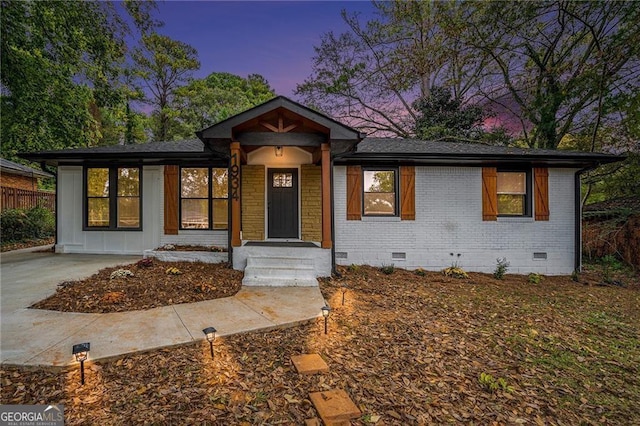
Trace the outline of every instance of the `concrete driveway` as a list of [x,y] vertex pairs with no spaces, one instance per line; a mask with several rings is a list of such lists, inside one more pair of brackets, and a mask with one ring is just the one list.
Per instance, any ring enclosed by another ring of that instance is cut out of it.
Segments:
[[317,318],[325,302],[318,287],[244,287],[233,297],[194,303],[169,306],[140,311],[104,314],[67,313],[27,308],[32,304],[54,293],[59,282],[84,278],[103,268],[134,262],[142,257],[138,256],[62,254],[25,252],[0,254],[0,360],[1,364],[62,366],[74,363],[71,351],[73,344],[91,342],[90,359],[106,358],[134,352],[181,344],[203,339],[202,328],[216,326],[219,336],[292,325]]

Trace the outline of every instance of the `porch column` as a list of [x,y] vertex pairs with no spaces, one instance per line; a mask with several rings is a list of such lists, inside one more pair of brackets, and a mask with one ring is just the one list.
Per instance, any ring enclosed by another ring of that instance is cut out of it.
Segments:
[[231,224],[230,228],[231,236],[231,243],[232,247],[239,247],[241,244],[240,232],[241,226],[241,193],[240,176],[241,154],[240,142],[232,142],[230,145],[230,161],[229,176],[231,184],[231,192],[230,196],[231,206]]
[[321,248],[332,248],[331,231],[331,183],[330,174],[331,170],[330,151],[330,146],[327,142],[321,145],[321,158],[322,180],[322,235]]

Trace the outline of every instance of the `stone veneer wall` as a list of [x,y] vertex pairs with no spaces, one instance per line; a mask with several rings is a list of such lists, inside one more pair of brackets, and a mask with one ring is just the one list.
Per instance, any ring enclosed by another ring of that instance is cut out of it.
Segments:
[[263,240],[265,237],[265,192],[265,169],[263,165],[243,165],[241,172],[241,193],[242,215],[242,240]]
[[322,197],[321,174],[321,167],[309,164],[301,166],[301,234],[302,240],[319,242],[322,238]]

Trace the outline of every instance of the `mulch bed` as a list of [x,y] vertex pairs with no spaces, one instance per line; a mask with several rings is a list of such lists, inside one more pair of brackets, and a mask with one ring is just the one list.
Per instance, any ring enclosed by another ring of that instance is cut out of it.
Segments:
[[[118,312],[148,309],[182,303],[189,303],[232,296],[240,290],[243,272],[233,270],[225,263],[214,264],[195,262],[163,262],[151,259],[151,265],[146,267],[133,264],[102,269],[97,273],[85,279],[60,283],[54,295],[31,306],[33,308],[68,312],[101,313]],[[131,270],[133,276],[110,279],[111,274],[118,269]],[[167,271],[175,267],[180,273],[175,275]]]
[[51,245],[55,243],[55,237],[50,237],[50,238],[31,240],[13,243],[11,242],[2,243],[0,246],[0,252],[5,252],[27,248],[43,246],[47,245]]

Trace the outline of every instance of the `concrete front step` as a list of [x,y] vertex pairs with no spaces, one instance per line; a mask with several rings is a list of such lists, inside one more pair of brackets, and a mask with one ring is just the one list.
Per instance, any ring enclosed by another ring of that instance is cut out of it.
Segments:
[[306,257],[276,256],[251,256],[247,258],[247,267],[306,267],[314,269],[314,258]]
[[277,287],[318,287],[319,284],[316,278],[297,278],[275,277],[247,277],[246,274],[241,283],[245,286]]
[[289,256],[266,256],[249,256],[247,259],[247,265],[244,272],[243,285],[250,286],[318,286],[318,282],[315,276],[314,259],[310,258]]

